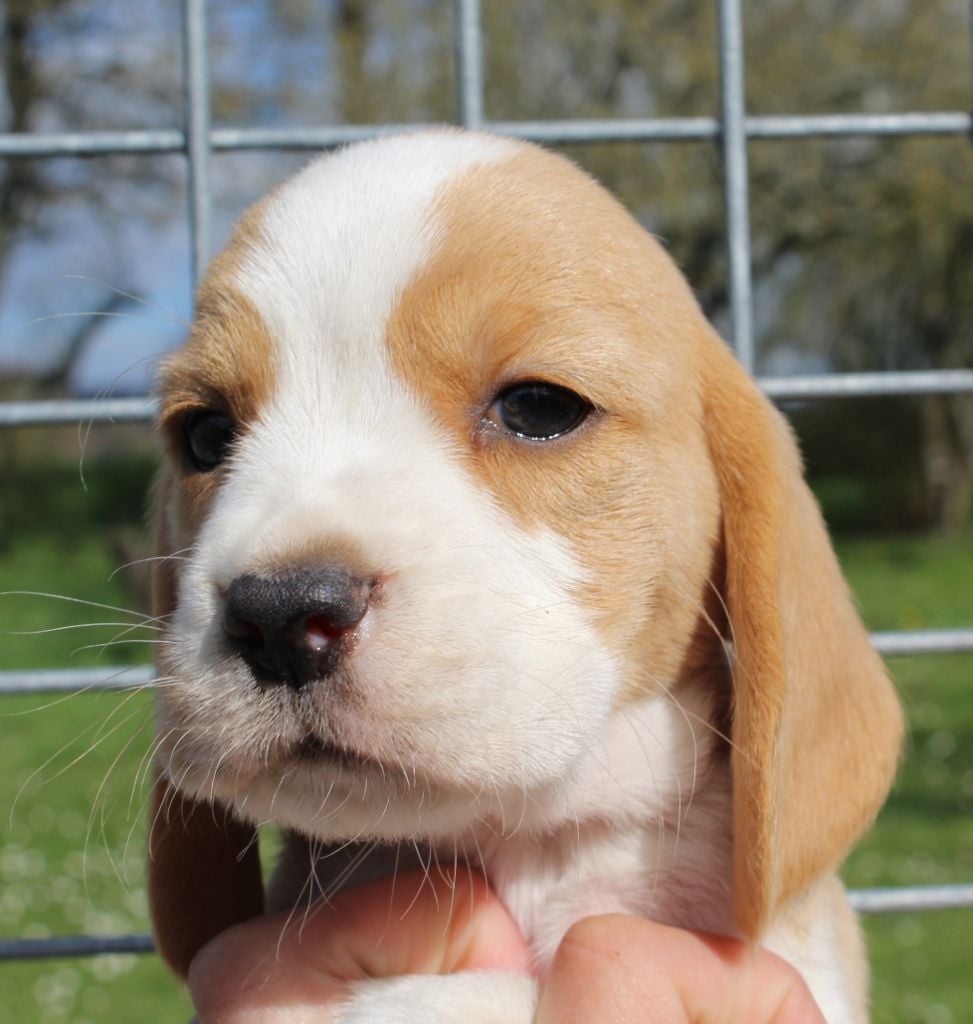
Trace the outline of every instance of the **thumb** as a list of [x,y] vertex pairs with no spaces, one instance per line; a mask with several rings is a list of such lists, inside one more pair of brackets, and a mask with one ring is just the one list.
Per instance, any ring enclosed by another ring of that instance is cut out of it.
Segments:
[[767,951],[755,950],[736,940],[672,928],[639,918],[614,915],[584,919],[570,929],[556,954],[548,980],[542,989],[536,1024],[636,1024],[803,1024],[827,1024],[802,978],[789,964]]
[[337,895],[331,904],[318,903],[293,913],[264,916],[229,929],[207,945],[191,963],[188,980],[200,1024],[282,1024],[305,1019],[326,1022],[332,1018],[321,1011],[344,1000],[349,981],[406,974],[437,974],[470,969],[523,971],[529,960],[526,945],[512,920],[479,874],[464,873],[431,877],[421,871],[364,885]]

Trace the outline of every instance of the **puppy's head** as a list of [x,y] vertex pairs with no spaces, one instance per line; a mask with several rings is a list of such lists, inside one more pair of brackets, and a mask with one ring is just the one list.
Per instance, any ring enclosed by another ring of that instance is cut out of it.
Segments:
[[[249,213],[203,283],[193,337],[163,373],[161,426],[168,452],[157,495],[162,566],[157,579],[158,612],[169,616],[160,656],[158,779],[151,865],[154,913],[162,951],[182,971],[201,940],[259,908],[259,876],[246,823],[272,819],[321,839],[452,837],[511,813],[551,825],[540,809],[580,774],[616,717],[704,670],[706,624],[725,615],[733,653],[732,705],[736,900],[741,930],[756,935],[775,905],[836,861],[883,797],[897,749],[898,712],[880,665],[851,606],[786,428],[706,325],[683,280],[661,249],[605,192],[568,162],[531,146],[444,130],[364,144],[317,161]],[[206,844],[209,875],[198,874],[199,843]]]

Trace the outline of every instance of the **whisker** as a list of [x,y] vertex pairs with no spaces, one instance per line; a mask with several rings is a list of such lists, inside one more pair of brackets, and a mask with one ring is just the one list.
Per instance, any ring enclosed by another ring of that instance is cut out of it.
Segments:
[[115,638],[104,642],[88,644],[74,648],[71,652],[72,657],[84,652],[96,650],[103,654],[106,650],[117,647],[133,645],[148,645],[154,648],[165,646],[177,646],[176,641],[156,638],[152,639],[136,638],[125,639]]
[[163,562],[171,560],[177,560],[188,561],[191,559],[184,553],[191,551],[192,547],[186,547],[180,551],[165,555],[148,556],[127,562],[120,565],[108,576],[107,581],[111,582],[117,574],[128,568],[153,562]]
[[138,313],[132,313],[115,310],[78,310],[68,312],[50,313],[39,316],[15,326],[11,330],[20,331],[47,322],[66,319],[105,318],[137,320],[151,322],[158,322],[164,318]]
[[389,903],[386,923],[382,933],[376,945],[381,946],[386,938],[391,925],[395,891],[398,878],[402,845],[397,843],[395,846],[395,854],[391,879],[391,884],[389,896]]
[[24,590],[12,590],[0,592],[0,597],[37,597],[63,601],[116,612],[123,614],[135,616],[147,623],[163,622],[164,617],[147,615],[137,610],[84,599],[72,596],[47,592]]
[[[313,912],[308,908],[300,926],[299,938],[308,922],[323,908],[331,905],[333,898],[343,887],[345,883],[378,845],[377,840],[366,844],[350,858],[348,862],[320,897]],[[276,951],[276,957],[279,961],[283,941],[294,920],[294,916],[308,886],[312,884],[313,871],[299,893],[295,905],[291,910],[280,931]]]
[[[39,775],[88,733],[104,724],[93,722],[78,734],[70,738],[56,751],[30,773],[21,785],[11,805],[8,817],[8,826],[12,827],[17,806],[24,793]],[[95,744],[85,750],[72,764],[93,750],[97,744]],[[61,769],[53,778],[55,779],[61,775],[65,769]],[[45,779],[44,784],[54,779]],[[117,708],[110,713],[114,714]]]
[[86,275],[74,274],[64,274],[62,280],[74,280],[92,284],[110,291],[116,295],[158,312],[161,316],[151,319],[162,319],[188,328],[191,327],[191,322],[160,305],[133,293],[127,291],[97,278]]
[[432,853],[430,849],[430,859],[428,864],[423,860],[420,846],[416,839],[412,838],[410,842],[415,851],[420,866],[423,872],[423,879],[409,904],[400,916],[400,921],[404,921],[415,905],[427,883],[430,887],[437,910],[439,909],[439,900],[429,870],[432,860]]
[[[103,776],[92,802],[83,850],[83,857],[87,857],[95,812],[109,784],[115,769],[131,748],[133,743],[140,737],[150,720],[151,710],[143,710],[143,720],[115,756]],[[107,817],[102,813],[100,833],[103,840],[103,845],[116,878],[125,890],[129,890],[129,885],[118,868],[106,835]],[[122,863],[124,863],[125,844]]]

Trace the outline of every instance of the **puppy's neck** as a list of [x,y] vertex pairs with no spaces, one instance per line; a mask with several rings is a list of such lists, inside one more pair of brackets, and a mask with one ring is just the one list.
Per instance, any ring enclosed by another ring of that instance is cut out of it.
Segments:
[[470,864],[481,865],[527,937],[540,966],[547,963],[570,924],[584,916],[612,912],[637,914],[654,920],[728,934],[735,932],[731,895],[731,807],[728,751],[719,724],[723,719],[722,688],[709,672],[701,672],[696,678],[617,711],[602,739],[593,745],[573,779],[525,807],[521,818],[480,833],[460,846]]
[[[538,803],[538,819],[513,834],[482,842],[484,868],[530,942],[539,965],[547,964],[569,925],[585,915],[612,912],[633,913],[666,923],[732,935],[736,928],[732,904],[732,807],[729,740],[731,682],[726,611],[723,599],[723,555],[719,547],[713,552],[709,580],[696,604],[695,623],[685,640],[674,683],[665,689],[649,682],[648,691],[617,709],[601,739],[593,742],[582,765],[572,779]],[[654,666],[646,664],[646,679]]]

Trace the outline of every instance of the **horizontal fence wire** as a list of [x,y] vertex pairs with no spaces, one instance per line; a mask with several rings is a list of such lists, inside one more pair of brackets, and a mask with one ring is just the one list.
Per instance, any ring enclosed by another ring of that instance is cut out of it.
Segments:
[[0,695],[35,695],[81,692],[126,691],[151,685],[155,678],[155,670],[151,665],[77,669],[6,670],[0,672]]
[[[745,115],[742,121],[742,133],[747,140],[802,140],[856,137],[947,136],[973,136],[973,115],[965,111],[878,114]],[[545,144],[590,144],[620,142],[718,141],[723,131],[719,118],[702,116],[589,120],[518,121],[481,119],[476,125],[483,130]],[[129,154],[187,153],[187,132],[177,129],[74,132],[0,133],[0,158],[96,157]],[[333,125],[268,128],[211,128],[208,134],[210,152],[254,150],[323,150],[373,138],[429,126],[417,122],[382,125]],[[470,124],[477,108],[471,94],[464,97]]]
[[853,909],[864,914],[878,914],[916,912],[953,909],[973,909],[973,884],[945,884],[941,885],[895,887],[851,890],[849,894]]
[[42,938],[20,939],[0,939],[0,962],[13,961],[84,957],[117,954],[143,954],[156,952],[152,936],[143,934],[102,936],[82,935]]
[[[802,375],[782,377],[757,377],[757,383],[768,396],[778,402],[843,398],[920,396],[935,394],[973,394],[973,369],[954,369],[950,370],[896,371]],[[155,414],[156,406],[152,398],[145,396],[125,398],[34,400],[0,402],[0,429],[39,426],[136,422],[149,422]]]
[[35,400],[0,402],[0,428],[18,428],[34,426],[101,424],[150,421],[155,413],[155,403],[149,396],[101,399],[69,399]]
[[[0,671],[0,695],[34,695],[79,692],[125,691],[145,687],[154,681],[152,666],[135,666],[77,669],[60,669]],[[880,632],[871,634],[874,648],[883,656],[891,657],[973,653],[973,628]]]

